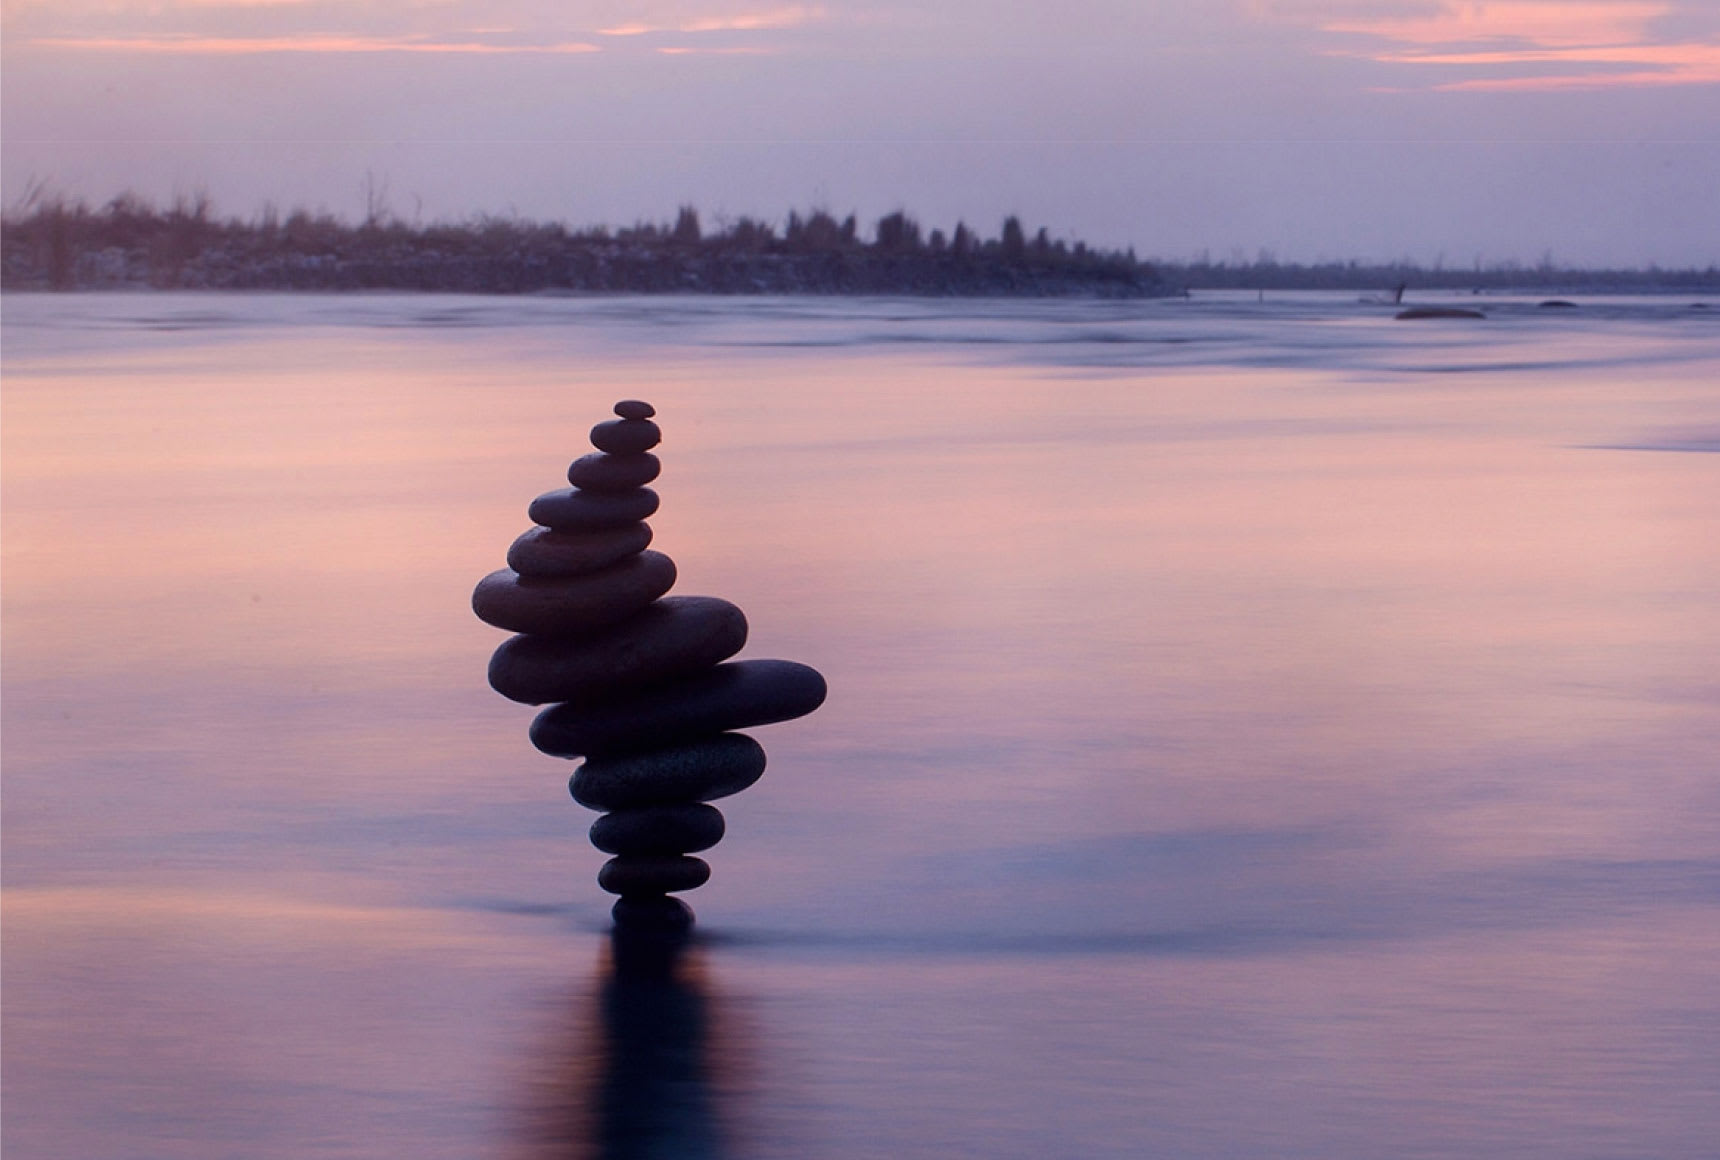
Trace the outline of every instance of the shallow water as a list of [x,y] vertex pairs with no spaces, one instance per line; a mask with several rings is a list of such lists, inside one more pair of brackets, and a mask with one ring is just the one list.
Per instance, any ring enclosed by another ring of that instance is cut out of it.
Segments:
[[[737,1157],[1702,1157],[1720,1140],[1720,612],[1720,312],[1677,299],[1585,299],[1574,312],[1489,297],[1486,321],[1399,322],[1348,295],[1216,296],[1143,303],[148,295],[8,296],[4,303],[5,1156],[30,1157],[732,1156]],[[680,565],[679,591],[726,596],[748,611],[752,654],[815,664],[833,689],[819,714],[754,732],[771,754],[763,782],[722,806],[730,828],[694,901],[702,940],[672,981],[613,976],[587,815],[566,797],[567,766],[528,746],[529,711],[488,691],[483,667],[500,634],[472,619],[466,601],[616,398],[651,399],[665,431],[656,544]]]

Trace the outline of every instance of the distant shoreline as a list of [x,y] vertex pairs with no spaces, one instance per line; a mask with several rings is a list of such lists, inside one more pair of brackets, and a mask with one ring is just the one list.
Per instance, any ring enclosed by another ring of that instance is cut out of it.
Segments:
[[[1681,299],[1720,299],[1720,283],[1691,285],[1593,286],[1579,289],[1513,284],[1476,288],[1427,285],[1412,287],[1401,304],[1372,293],[1353,294],[1349,287],[1283,286],[1268,287],[1212,286],[1147,294],[1090,293],[1077,289],[1061,293],[1010,292],[932,293],[887,289],[860,291],[806,289],[712,291],[675,289],[655,291],[565,289],[556,287],[526,290],[421,289],[380,286],[350,287],[224,287],[168,286],[133,284],[52,288],[44,285],[0,285],[5,297],[104,295],[147,297],[172,295],[225,296],[265,295],[344,296],[388,295],[589,300],[659,297],[853,299],[915,299],[958,301],[1213,301],[1218,295],[1249,304],[1259,292],[1264,303],[1283,302],[1272,295],[1325,295],[1347,302],[1394,311],[1426,303],[1433,294],[1440,301],[1460,303],[1472,297],[1478,310],[1502,299],[1545,299],[1538,304],[1580,306],[1584,300],[1600,298]],[[1691,301],[1697,309],[1715,308],[1720,317],[1720,302]]]
[[743,216],[709,233],[689,206],[671,223],[571,230],[561,224],[486,217],[455,224],[410,225],[378,211],[357,224],[302,211],[247,220],[217,218],[206,199],[181,199],[166,210],[126,194],[99,208],[61,198],[46,198],[0,218],[0,289],[11,291],[186,290],[301,291],[408,291],[487,294],[893,295],[930,297],[1159,298],[1207,290],[1336,290],[1390,296],[1402,289],[1563,294],[1720,293],[1720,269],[1581,269],[1509,263],[1466,269],[1363,262],[1280,263],[1265,255],[1251,263],[1142,261],[1131,251],[1105,251],[1027,231],[1011,216],[994,239],[981,237],[961,222],[947,235],[899,211],[877,221],[869,240],[861,238],[854,214],[840,221],[826,212],[790,213],[784,226]]
[[99,209],[54,199],[0,219],[0,289],[13,290],[201,289],[206,290],[388,290],[507,294],[554,292],[597,294],[684,293],[1148,298],[1179,292],[1131,252],[1109,252],[1051,239],[1045,229],[1030,236],[1012,216],[996,238],[982,238],[960,222],[948,236],[898,211],[879,220],[871,240],[862,240],[854,215],[839,221],[827,212],[791,213],[785,227],[744,217],[707,234],[693,209],[685,206],[674,223],[572,231],[560,224],[483,217],[466,223],[416,226],[376,214],[357,224],[302,212],[247,221],[215,218],[206,201],[181,201],[165,211],[124,196]]

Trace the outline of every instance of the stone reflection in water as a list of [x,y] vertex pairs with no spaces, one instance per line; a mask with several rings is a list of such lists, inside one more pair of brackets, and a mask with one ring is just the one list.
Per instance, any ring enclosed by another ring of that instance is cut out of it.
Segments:
[[709,986],[698,947],[687,940],[617,928],[599,971],[593,1012],[582,1004],[585,1013],[555,1047],[556,1061],[538,1098],[545,1103],[534,1117],[528,1155],[563,1160],[585,1157],[601,1160],[665,1157],[703,1160],[735,1154],[740,1078],[736,1073],[742,1045],[735,1043],[736,1021],[721,1009]]
[[567,474],[571,487],[542,494],[527,509],[536,526],[519,536],[508,552],[508,567],[483,578],[473,594],[473,610],[487,623],[519,634],[497,648],[489,667],[490,684],[503,695],[528,704],[554,703],[530,728],[533,744],[553,756],[586,759],[569,786],[577,802],[605,813],[591,828],[592,844],[614,856],[600,871],[599,885],[619,897],[612,912],[618,927],[683,935],[692,925],[692,911],[673,894],[703,885],[711,869],[693,854],[713,847],[724,835],[723,815],[708,802],[747,789],[765,770],[765,751],[751,738],[731,730],[793,719],[816,710],[827,693],[822,675],[807,666],[783,660],[730,660],[747,640],[747,621],[738,606],[712,597],[666,597],[677,576],[670,557],[647,549],[653,534],[644,520],[658,510],[658,496],[644,485],[658,478],[661,463],[651,451],[662,439],[650,403],[625,399],[590,434],[597,451],[573,462]]

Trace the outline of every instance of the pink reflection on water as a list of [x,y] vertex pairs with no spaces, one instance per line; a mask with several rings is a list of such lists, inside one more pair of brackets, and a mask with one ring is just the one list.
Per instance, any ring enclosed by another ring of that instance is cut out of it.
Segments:
[[[467,598],[616,397],[649,397],[666,429],[657,537],[690,591],[735,599],[753,623],[749,655],[802,657],[828,673],[833,696],[815,719],[760,731],[772,768],[740,799],[696,905],[713,940],[685,999],[716,1029],[743,1006],[749,1020],[702,1074],[761,1155],[1057,1154],[1056,1140],[1119,1153],[1376,1155],[1405,1139],[1423,1154],[1561,1154],[1590,1131],[1676,1155],[1710,1121],[1696,1097],[1714,1078],[1693,1028],[1711,1015],[1714,693],[1720,543],[1713,456],[1615,450],[1647,431],[1713,429],[1713,360],[1656,361],[1670,338],[1626,327],[1429,333],[1346,317],[1344,347],[1385,354],[1269,365],[1051,365],[1019,352],[983,364],[953,348],[693,346],[609,338],[572,304],[568,323],[468,331],[251,328],[216,340],[97,339],[73,354],[8,353],[4,454],[7,1055],[8,1139],[107,1155],[134,1136],[170,1155],[277,1154],[474,1155],[502,1138],[531,1154],[592,1139],[581,1105],[605,1073],[596,865],[558,763],[526,745],[527,712],[482,687],[494,634],[469,616]],[[740,341],[763,324],[738,308],[703,324]]]

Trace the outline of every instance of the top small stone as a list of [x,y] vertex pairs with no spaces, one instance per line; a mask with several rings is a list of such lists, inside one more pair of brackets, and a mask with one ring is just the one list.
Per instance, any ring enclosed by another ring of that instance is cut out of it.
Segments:
[[615,414],[624,419],[649,419],[655,416],[655,408],[649,403],[638,400],[624,400],[616,403],[613,408]]

